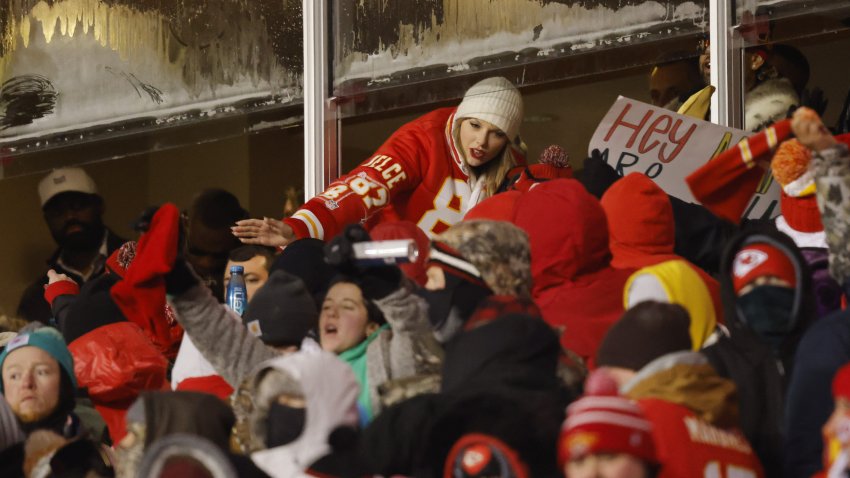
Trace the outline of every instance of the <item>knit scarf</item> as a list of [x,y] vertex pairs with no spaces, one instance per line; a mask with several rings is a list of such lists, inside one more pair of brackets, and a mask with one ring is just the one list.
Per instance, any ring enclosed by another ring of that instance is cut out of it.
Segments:
[[351,366],[354,372],[357,381],[360,386],[360,392],[358,396],[358,405],[361,412],[361,424],[365,424],[371,421],[373,415],[373,411],[370,396],[370,389],[368,379],[367,354],[367,350],[370,344],[385,330],[389,329],[389,324],[384,324],[364,340],[356,346],[345,351],[339,354],[339,358]]

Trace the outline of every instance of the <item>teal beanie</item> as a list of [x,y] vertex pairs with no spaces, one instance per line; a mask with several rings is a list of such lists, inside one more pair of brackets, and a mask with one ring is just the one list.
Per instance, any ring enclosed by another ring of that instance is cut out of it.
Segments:
[[[34,331],[22,334],[9,341],[6,346],[0,354],[0,371],[2,371],[2,367],[8,354],[16,349],[27,346],[32,346],[43,350],[56,360],[69,377],[75,391],[77,388],[77,382],[74,371],[74,365],[73,358],[60,332],[54,328],[50,327],[44,327]],[[0,378],[0,393],[5,393],[2,381]]]

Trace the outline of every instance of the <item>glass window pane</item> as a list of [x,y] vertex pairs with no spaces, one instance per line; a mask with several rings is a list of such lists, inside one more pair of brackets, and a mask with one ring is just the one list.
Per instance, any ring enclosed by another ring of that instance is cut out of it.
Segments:
[[[842,111],[847,93],[846,75],[836,74],[836,65],[847,65],[850,60],[846,50],[850,44],[850,5],[845,1],[800,1],[796,0],[776,1],[759,0],[740,2],[736,13],[737,24],[732,33],[744,50],[732,48],[729,53],[739,57],[742,62],[745,81],[745,116],[750,117],[758,113],[760,99],[768,93],[775,98],[797,96],[793,104],[801,104],[815,108],[822,114],[827,125],[834,125]],[[778,81],[788,80],[789,86],[784,88]],[[763,64],[756,54],[763,56]]]
[[[259,0],[245,3],[214,0],[121,0],[113,1],[67,0],[53,2],[18,0],[0,6],[0,147],[8,165],[12,156],[16,167],[6,167],[6,177],[54,166],[24,159],[29,153],[85,142],[111,140],[111,146],[94,150],[92,160],[119,157],[227,136],[238,136],[263,125],[300,116],[300,108],[284,108],[301,104],[302,47],[301,0]],[[147,131],[172,129],[172,134],[158,135],[157,141],[138,144],[123,139]],[[197,122],[217,122],[205,135],[201,128],[186,135],[185,125]],[[221,121],[229,116],[240,120]]]
[[333,94],[349,101],[342,103],[342,116],[348,116],[436,102],[461,97],[466,88],[479,79],[497,72],[521,86],[625,70],[655,63],[660,56],[684,49],[691,53],[697,37],[706,25],[708,14],[706,1],[643,1],[632,2],[553,0],[463,0],[386,2],[374,0],[334,0],[334,27],[335,32]]

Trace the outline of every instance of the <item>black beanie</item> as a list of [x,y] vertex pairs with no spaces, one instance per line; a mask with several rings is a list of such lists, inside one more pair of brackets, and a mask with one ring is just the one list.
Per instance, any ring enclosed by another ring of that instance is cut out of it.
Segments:
[[253,296],[243,316],[243,321],[250,331],[269,346],[286,346],[299,345],[311,329],[318,325],[318,312],[313,298],[306,288],[302,280],[281,270],[272,273],[267,281]]
[[290,243],[276,259],[270,268],[270,272],[281,270],[293,275],[301,279],[318,304],[320,304],[330,286],[331,281],[337,273],[336,269],[325,262],[325,242],[312,238],[303,238]]
[[654,360],[669,353],[691,350],[692,344],[689,331],[690,319],[688,312],[681,305],[647,301],[638,304],[625,312],[621,318],[609,329],[601,343],[597,353],[596,366],[601,367],[606,366],[617,367],[638,371]]

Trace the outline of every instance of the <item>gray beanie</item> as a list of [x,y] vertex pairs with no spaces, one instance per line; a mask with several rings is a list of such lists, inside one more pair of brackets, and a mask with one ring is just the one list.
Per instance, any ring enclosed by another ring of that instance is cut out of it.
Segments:
[[517,139],[524,114],[523,101],[520,93],[510,81],[503,77],[491,77],[480,81],[469,88],[457,109],[452,130],[456,132],[460,121],[465,118],[476,118],[491,123],[503,131],[512,142]]
[[487,220],[470,220],[456,224],[440,235],[440,240],[456,250],[479,271],[484,282],[495,294],[522,297],[529,297],[532,284],[530,249],[528,237],[523,230],[508,222]]

